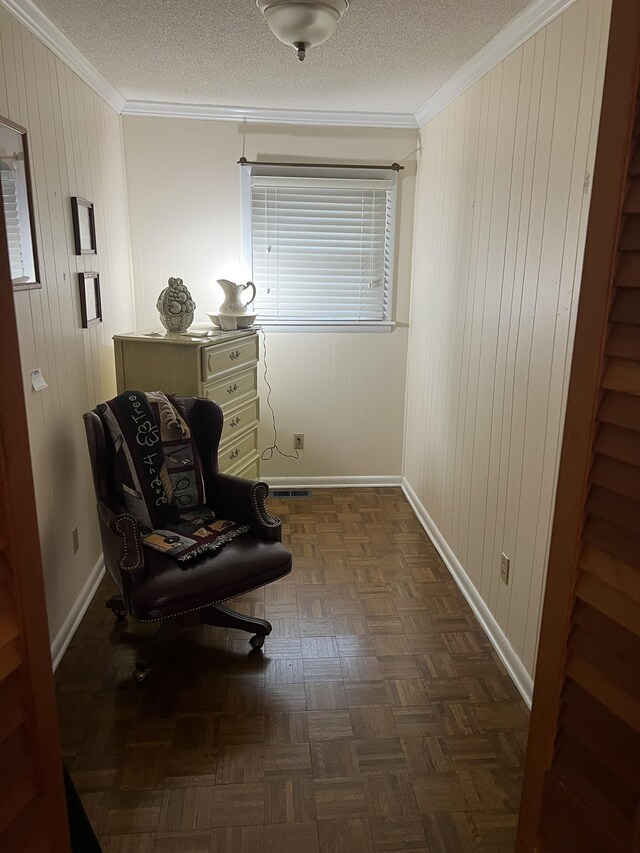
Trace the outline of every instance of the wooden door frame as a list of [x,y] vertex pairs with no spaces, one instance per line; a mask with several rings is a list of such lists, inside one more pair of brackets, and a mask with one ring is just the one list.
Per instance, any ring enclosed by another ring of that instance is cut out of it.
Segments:
[[538,830],[545,774],[551,763],[563,683],[566,646],[570,625],[584,513],[584,503],[587,495],[602,372],[622,215],[623,195],[627,176],[636,103],[640,24],[640,0],[613,0],[601,113],[588,224],[554,518],[535,677],[532,711],[518,830],[517,851],[538,851]]
[[[32,739],[32,754],[36,775],[36,795],[0,838],[0,850],[23,851],[47,850],[64,853],[70,850],[51,656],[36,508],[14,300],[10,271],[3,209],[0,203],[0,360],[3,382],[0,397],[0,465],[4,456],[4,479],[7,484],[6,512],[3,525],[8,557],[14,579],[13,590],[25,664],[24,695],[27,722]],[[31,299],[30,292],[17,293],[17,299]],[[39,843],[49,844],[48,848],[32,846]],[[34,840],[35,833],[42,841]]]

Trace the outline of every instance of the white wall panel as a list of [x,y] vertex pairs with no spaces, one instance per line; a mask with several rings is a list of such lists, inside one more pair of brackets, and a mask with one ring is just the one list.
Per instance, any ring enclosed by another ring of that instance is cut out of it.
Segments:
[[[216,311],[223,297],[216,278],[237,278],[240,261],[241,208],[239,155],[264,160],[371,163],[405,162],[399,181],[398,228],[394,268],[396,329],[392,333],[365,332],[315,333],[267,332],[268,361],[281,448],[291,454],[293,433],[305,433],[305,448],[298,461],[277,456],[262,464],[262,475],[288,477],[401,475],[413,216],[417,134],[414,130],[247,125],[241,123],[124,116],[124,122],[137,319],[139,329],[159,326],[155,302],[169,275],[182,276],[197,302],[196,322],[207,322],[206,312]],[[261,369],[260,449],[272,444],[273,434]]]
[[[415,249],[408,361],[404,474],[529,672],[533,672],[573,333],[601,90],[610,4],[601,0],[579,0],[453,102],[423,129],[416,204]],[[499,579],[501,551],[511,557],[511,581],[507,587]]]
[[[101,552],[82,414],[116,390],[111,334],[132,327],[133,312],[121,118],[5,9],[0,7],[0,114],[27,128],[34,196],[35,222],[42,289],[16,292],[15,297],[51,637],[55,637],[77,599]],[[84,196],[95,203],[98,255],[75,257],[70,202],[71,195]],[[81,329],[77,272],[92,270],[100,272],[104,321],[88,330]],[[29,374],[40,366],[50,387],[40,393],[32,391]],[[77,555],[72,552],[72,528],[78,525],[80,546]]]

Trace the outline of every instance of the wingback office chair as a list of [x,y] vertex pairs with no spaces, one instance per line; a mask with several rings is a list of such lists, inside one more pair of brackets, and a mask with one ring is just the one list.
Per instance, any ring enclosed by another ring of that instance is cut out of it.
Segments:
[[249,642],[253,648],[261,648],[272,627],[266,620],[241,615],[220,603],[278,579],[291,572],[291,554],[281,543],[281,521],[267,512],[265,503],[269,488],[265,483],[219,473],[217,455],[223,420],[221,408],[214,401],[192,397],[176,397],[195,440],[201,463],[207,504],[219,517],[249,526],[250,530],[210,556],[202,557],[186,568],[174,559],[143,545],[139,523],[118,503],[117,472],[110,432],[95,409],[84,416],[95,489],[105,565],[120,592],[106,603],[120,622],[129,614],[141,622],[160,621],[160,628],[136,660],[134,678],[140,682],[145,680],[158,653],[180,628],[199,623],[245,630],[254,634]]

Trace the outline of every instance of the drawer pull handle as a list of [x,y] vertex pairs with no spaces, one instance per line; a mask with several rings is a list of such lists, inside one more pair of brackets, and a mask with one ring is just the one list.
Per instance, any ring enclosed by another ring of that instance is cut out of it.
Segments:
[[231,419],[230,424],[230,428],[234,428],[239,424],[241,420],[241,416],[235,416],[237,417]]
[[235,393],[238,389],[238,387],[237,383],[234,383],[228,387],[227,390],[227,394],[231,394]]
[[241,448],[237,447],[230,453],[228,458],[232,460],[238,456],[240,452],[240,449]]
[[239,350],[237,348],[235,351],[230,353],[229,357],[232,361],[237,359],[239,358],[241,354]]

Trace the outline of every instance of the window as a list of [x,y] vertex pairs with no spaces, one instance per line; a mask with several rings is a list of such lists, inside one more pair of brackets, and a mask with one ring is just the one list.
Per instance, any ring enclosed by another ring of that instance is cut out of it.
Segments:
[[5,231],[9,253],[9,262],[13,289],[39,288],[37,258],[35,239],[34,218],[30,195],[28,161],[27,130],[0,116],[0,185],[5,223]]
[[395,175],[386,172],[361,176],[337,176],[321,169],[305,170],[305,174],[257,174],[255,166],[249,177],[250,238],[252,277],[257,289],[255,308],[261,322],[288,325],[391,325],[395,190]]
[[0,180],[5,219],[11,277],[14,284],[24,283],[34,281],[36,277],[29,222],[28,200],[27,196],[24,163],[16,154],[0,160]]

